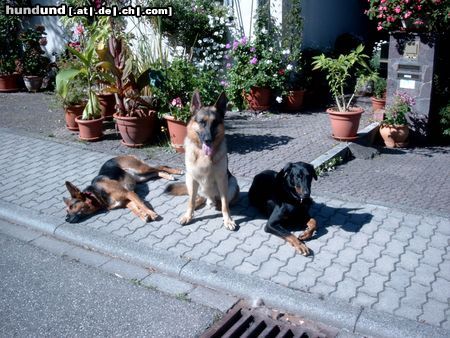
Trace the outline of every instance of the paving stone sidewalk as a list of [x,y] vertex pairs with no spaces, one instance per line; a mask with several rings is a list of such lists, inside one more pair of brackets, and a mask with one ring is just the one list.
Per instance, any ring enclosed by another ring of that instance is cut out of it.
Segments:
[[[205,208],[196,213],[195,222],[182,228],[177,221],[185,209],[186,197],[170,197],[162,193],[167,182],[162,180],[153,181],[140,187],[139,191],[163,218],[157,222],[144,223],[126,210],[117,210],[92,217],[81,224],[94,232],[112,235],[119,240],[129,241],[164,250],[174,255],[228,268],[234,271],[274,282],[286,287],[320,296],[324,299],[336,299],[352,304],[439,327],[450,331],[450,257],[449,248],[450,222],[448,218],[422,213],[412,213],[373,204],[343,201],[333,198],[317,196],[312,212],[319,224],[317,235],[307,243],[315,254],[309,257],[301,256],[279,238],[267,234],[262,230],[264,222],[254,209],[248,206],[247,195],[250,179],[240,177],[241,198],[237,206],[232,208],[233,217],[239,225],[238,231],[231,232],[223,228],[220,214],[216,211]],[[64,206],[61,198],[67,195],[63,181],[69,180],[82,187],[88,184],[104,161],[113,156],[45,140],[26,137],[0,128],[0,140],[3,146],[0,150],[0,201],[39,212],[43,215],[57,217],[64,224]]]
[[[229,154],[230,168],[235,175],[251,178],[262,169],[273,168],[281,168],[286,161],[303,161],[310,162],[331,148],[338,143],[330,135],[330,126],[327,114],[322,110],[317,111],[306,111],[299,114],[256,114],[249,112],[227,112],[226,117],[227,142]],[[48,139],[88,150],[113,154],[136,154],[142,158],[147,159],[163,164],[177,166],[184,165],[184,159],[182,154],[177,154],[167,146],[156,146],[157,142],[140,149],[134,149],[123,146],[119,141],[120,136],[112,123],[105,123],[105,136],[102,141],[87,144],[79,141],[77,133],[68,131],[64,125],[64,112],[56,101],[54,95],[43,93],[0,93],[0,118],[2,122],[1,126],[7,128],[30,133],[41,138]],[[361,129],[370,123],[371,113],[368,109],[363,115],[361,121]]]

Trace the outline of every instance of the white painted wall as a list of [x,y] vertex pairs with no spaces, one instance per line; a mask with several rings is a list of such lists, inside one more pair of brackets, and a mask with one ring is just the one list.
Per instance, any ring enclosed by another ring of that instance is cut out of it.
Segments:
[[[341,34],[348,32],[364,37],[364,22],[365,18],[360,0],[302,0],[302,11],[304,18],[303,43],[304,48],[312,48],[325,49],[332,48],[337,37]],[[53,52],[60,52],[64,45],[63,30],[62,30],[57,17],[32,17],[31,24],[41,23],[46,27],[48,43],[45,49],[50,56]],[[254,31],[253,27],[254,17],[256,11],[258,0],[242,0],[238,1],[228,0],[224,0],[225,5],[231,6],[234,2],[234,9],[236,14],[236,2],[240,7],[245,35],[250,36]],[[282,4],[283,0],[271,0],[272,12],[277,19],[281,22],[282,18]],[[33,4],[38,3],[44,5],[54,4],[57,0],[33,0]]]
[[[53,53],[59,53],[64,47],[65,42],[63,37],[64,33],[58,18],[57,16],[32,16],[28,24],[29,27],[39,24],[45,26],[45,30],[47,33],[47,44],[44,48],[47,53],[47,56],[51,58],[52,61],[54,61]],[[55,0],[33,0],[32,5],[39,4],[45,6],[54,6],[56,2]]]

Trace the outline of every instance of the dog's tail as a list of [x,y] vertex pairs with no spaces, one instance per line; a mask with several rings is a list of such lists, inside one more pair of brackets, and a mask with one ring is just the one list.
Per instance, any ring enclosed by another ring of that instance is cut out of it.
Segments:
[[179,183],[175,183],[169,184],[166,188],[164,192],[175,196],[188,195],[188,192],[186,184],[181,182]]

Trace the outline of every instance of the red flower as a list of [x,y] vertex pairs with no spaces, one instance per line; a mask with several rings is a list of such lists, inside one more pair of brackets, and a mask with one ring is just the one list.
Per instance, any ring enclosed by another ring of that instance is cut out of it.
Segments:
[[285,70],[283,69],[279,69],[278,72],[279,75],[284,75],[285,74]]

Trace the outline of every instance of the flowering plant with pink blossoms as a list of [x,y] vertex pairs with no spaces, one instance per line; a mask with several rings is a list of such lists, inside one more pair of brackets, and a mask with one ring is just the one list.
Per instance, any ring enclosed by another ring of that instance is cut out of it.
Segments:
[[368,0],[369,5],[369,9],[365,11],[369,18],[377,21],[377,28],[380,32],[382,30],[395,31],[411,31],[436,32],[448,29],[448,24],[450,20],[450,5],[448,1],[444,0]]
[[410,96],[406,93],[402,92],[396,92],[394,95],[394,99],[391,105],[388,106],[385,113],[385,117],[381,124],[386,125],[406,125],[407,121],[406,117],[412,110],[412,108],[415,104],[415,99]]

